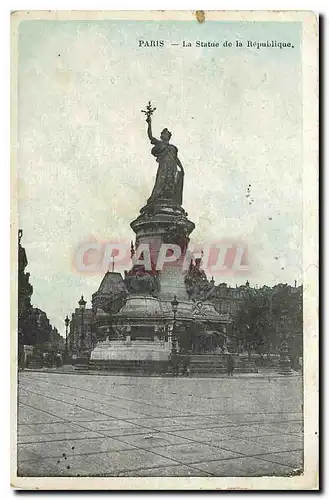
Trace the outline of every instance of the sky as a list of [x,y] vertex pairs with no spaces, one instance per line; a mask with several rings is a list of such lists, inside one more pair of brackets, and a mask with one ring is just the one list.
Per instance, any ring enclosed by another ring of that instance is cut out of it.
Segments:
[[[244,241],[254,262],[248,279],[252,285],[302,282],[302,101],[299,23],[249,22],[207,22],[97,21],[23,21],[19,26],[18,99],[18,218],[29,263],[30,280],[34,288],[32,303],[46,312],[51,322],[63,335],[65,315],[73,312],[82,293],[91,307],[91,296],[98,288],[103,275],[87,276],[72,270],[72,257],[79,244],[91,238],[99,240],[134,239],[130,224],[151,194],[157,169],[146,134],[145,118],[141,111],[150,99],[157,109],[153,118],[153,132],[157,137],[165,126],[172,132],[171,142],[177,146],[185,172],[183,206],[196,226],[191,236],[192,243],[201,244],[226,239]],[[235,40],[244,42],[273,40],[290,42],[295,48],[236,48]],[[212,48],[170,46],[170,42],[219,41],[221,46]],[[138,40],[165,40],[165,47],[139,47]],[[224,279],[232,286],[246,282],[246,275]],[[225,40],[234,43],[231,48],[222,46]]]

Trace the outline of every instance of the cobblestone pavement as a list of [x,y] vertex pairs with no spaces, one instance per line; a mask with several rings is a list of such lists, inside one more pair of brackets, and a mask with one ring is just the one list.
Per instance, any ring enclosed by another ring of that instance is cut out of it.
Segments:
[[60,373],[20,372],[19,377],[18,441],[18,475],[25,476],[279,476],[294,474],[303,467],[302,380],[300,376],[273,378],[269,377],[199,378],[173,378],[81,375]]

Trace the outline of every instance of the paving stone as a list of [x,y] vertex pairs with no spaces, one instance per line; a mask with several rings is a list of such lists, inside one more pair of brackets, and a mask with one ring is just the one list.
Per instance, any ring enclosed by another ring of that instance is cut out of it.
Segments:
[[99,437],[99,433],[97,433],[90,431],[83,432],[82,430],[78,432],[57,433],[47,434],[37,434],[21,436],[19,438],[19,444],[30,444],[40,442],[49,443],[55,441],[61,441],[65,442],[77,439],[86,439],[95,437]]
[[231,457],[238,456],[235,452],[221,449],[210,446],[206,444],[195,443],[191,442],[192,443],[174,446],[170,446],[158,448],[157,452],[164,456],[171,458],[185,464],[194,463],[194,462],[227,458]]
[[32,431],[28,434],[39,434],[37,435],[44,434],[54,433],[75,432],[79,432],[82,430],[80,426],[70,423],[66,423],[59,422],[55,423],[35,424],[30,424],[29,427]]
[[287,379],[276,379],[249,377],[231,380],[223,378],[219,379],[101,376],[23,372],[19,374],[20,386],[20,404],[18,435],[25,443],[18,446],[19,471],[23,474],[34,476],[120,475],[127,476],[157,476],[239,475],[290,474],[294,468],[299,468],[301,453],[292,450],[302,449],[302,415],[300,411],[302,401],[301,378]]
[[38,459],[27,462],[20,462],[19,467],[20,472],[29,476],[38,475],[41,469],[41,475],[74,476],[80,475],[81,476],[115,476],[120,472],[126,470],[132,471],[136,469],[140,469],[142,464],[147,468],[164,466],[169,465],[178,465],[174,461],[167,458],[161,457],[153,453],[146,451],[133,449],[132,451],[122,451],[107,453],[103,453],[96,455],[79,455],[67,457],[67,460],[61,459],[59,463],[57,458],[49,458],[42,460]]
[[[260,425],[266,424],[273,423],[280,421],[288,420],[288,416],[284,417],[279,412],[275,414],[262,414],[254,415],[256,414],[248,415],[248,414],[232,416],[228,419],[230,423],[235,424],[248,424],[251,422]],[[295,415],[291,415],[291,420],[296,419]],[[298,418],[300,419],[300,414]]]
[[[280,431],[277,426],[266,425],[262,425],[252,424],[254,425],[241,426],[235,427],[237,426],[227,428],[225,431],[222,429],[217,429],[223,432],[227,431],[227,435],[238,438],[252,439],[255,437],[277,434],[278,435],[283,435]],[[210,429],[209,432],[212,433],[217,433],[216,429]]]
[[90,422],[86,422],[82,423],[83,427],[87,428],[91,430],[98,431],[108,430],[109,431],[120,429],[137,429],[141,428],[143,431],[143,429],[142,425],[136,425],[132,423],[120,420],[117,420],[113,418],[113,419],[105,421]]
[[302,435],[303,433],[303,423],[301,422],[282,422],[278,423],[272,423],[274,424],[268,427],[273,431],[277,431],[281,433],[282,434],[293,434]]
[[142,464],[145,467],[158,467],[168,465],[178,465],[174,461],[166,457],[160,456],[158,454],[148,451],[133,449],[135,450],[100,454],[93,461],[91,455],[88,458],[87,470],[91,470],[91,473],[101,474],[112,473],[117,473],[118,471],[127,469],[130,470],[140,469]]
[[140,419],[128,419],[130,424],[133,425],[140,424],[138,425],[143,426],[146,428],[156,428],[171,427],[177,425],[176,421],[175,420],[174,422],[172,418],[144,418]]
[[220,476],[226,477],[253,476],[257,477],[262,476],[282,476],[289,475],[293,472],[293,468],[282,465],[279,465],[264,461],[254,457],[247,457],[245,458],[236,458],[227,460],[203,462],[201,463],[193,464],[193,466],[210,473],[215,476],[222,477]]
[[204,442],[209,444],[217,438],[223,439],[227,439],[228,435],[228,429],[219,428],[218,429],[212,430],[193,429],[193,430],[189,429],[182,431],[173,431],[172,433],[176,436],[178,436],[192,440]]
[[50,459],[43,459],[36,457],[35,459],[21,462],[22,461],[18,460],[17,469],[17,475],[27,477],[56,477],[61,475],[61,469],[60,464],[58,464],[56,458]]
[[253,443],[267,446],[267,447],[275,452],[275,448],[281,448],[280,451],[285,451],[282,447],[284,444],[286,450],[301,449],[303,446],[303,439],[297,436],[291,435],[284,435],[272,435],[256,437],[252,440]]
[[89,454],[102,453],[108,451],[117,451],[135,448],[128,443],[109,438],[100,437],[94,438],[87,438],[83,437],[79,439],[48,442],[46,447],[43,442],[38,443],[18,445],[18,450],[19,458],[22,462],[24,460],[48,458],[52,457],[61,458],[63,454],[67,457],[83,454]]
[[[138,426],[134,426],[132,427],[126,428],[122,428],[104,429],[100,432],[105,435],[111,437],[118,437],[134,435],[145,435],[150,433],[150,429]],[[154,434],[160,432],[160,429],[156,429],[152,430],[153,435]]]
[[39,423],[43,423],[56,421],[60,420],[55,416],[49,415],[43,411],[36,409],[20,404],[18,408],[18,423],[24,423],[28,424]]
[[287,452],[283,452],[272,454],[264,454],[259,458],[277,463],[291,467],[295,469],[303,469],[303,451],[289,451]]
[[18,438],[22,436],[34,434],[36,432],[35,429],[26,425],[20,425],[17,430],[17,434]]
[[117,476],[126,477],[132,476],[135,477],[197,477],[208,477],[212,475],[208,473],[191,467],[181,465],[162,467],[157,468],[141,469],[133,471],[120,472]]
[[245,455],[253,455],[298,449],[302,448],[302,443],[296,436],[296,441],[287,441],[284,436],[280,435],[274,436],[262,436],[257,438],[249,439],[242,438],[236,439],[233,438],[229,439],[223,439],[214,437],[214,440],[210,443],[214,446],[215,445],[221,448]]
[[160,432],[153,433],[147,433],[147,434],[131,436],[123,436],[118,439],[123,440],[121,441],[146,449],[150,449],[155,451],[161,453],[161,451],[159,447],[169,445],[189,444],[189,441],[178,436],[174,435],[167,434]]

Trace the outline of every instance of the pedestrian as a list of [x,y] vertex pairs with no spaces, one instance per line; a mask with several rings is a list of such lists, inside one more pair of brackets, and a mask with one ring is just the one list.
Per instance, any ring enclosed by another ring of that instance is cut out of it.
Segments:
[[58,352],[56,355],[56,360],[55,358],[56,366],[58,369],[62,364],[62,358],[60,353]]
[[49,352],[45,352],[47,353],[44,353],[44,366],[48,368],[51,368],[52,366],[51,357]]
[[188,351],[183,351],[182,354],[182,375],[189,376],[190,372],[190,357]]
[[227,368],[228,376],[229,376],[233,377],[234,367],[234,360],[231,354],[228,354],[227,361]]
[[180,357],[176,350],[173,350],[169,357],[169,360],[173,375],[176,376],[180,375],[179,374],[180,362]]

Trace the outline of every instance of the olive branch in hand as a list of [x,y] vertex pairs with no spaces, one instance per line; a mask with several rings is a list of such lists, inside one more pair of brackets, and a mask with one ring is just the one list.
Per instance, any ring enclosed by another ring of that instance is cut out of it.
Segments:
[[156,109],[155,106],[153,109],[150,100],[147,105],[145,110],[141,110],[141,112],[145,114],[147,118],[147,122],[153,114]]

